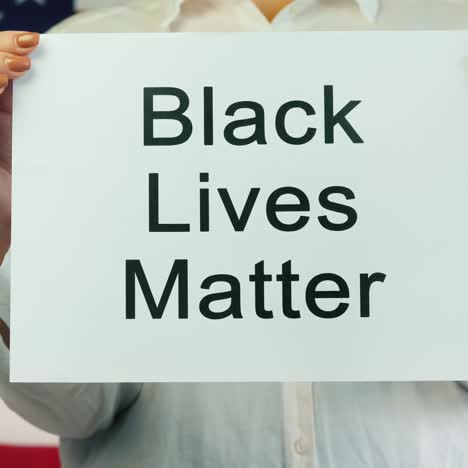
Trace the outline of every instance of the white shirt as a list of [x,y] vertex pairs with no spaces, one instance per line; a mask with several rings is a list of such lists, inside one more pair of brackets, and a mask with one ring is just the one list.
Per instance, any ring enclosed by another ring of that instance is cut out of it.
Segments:
[[[453,383],[310,384],[304,383],[278,385],[236,384],[145,384],[141,387],[121,385],[3,385],[0,392],[11,407],[32,422],[63,437],[62,448],[64,467],[122,467],[135,466],[227,468],[243,466],[255,468],[279,467],[298,468],[459,468],[468,467],[468,396]],[[138,0],[121,7],[85,13],[68,20],[56,28],[54,32],[225,31],[267,31],[411,29],[466,29],[468,25],[468,0],[297,0],[285,8],[270,24],[251,0]],[[8,352],[0,350],[0,378],[7,373]],[[115,413],[130,405],[124,418],[114,422]],[[3,317],[7,315],[8,307],[3,305]]]
[[53,30],[57,32],[119,32],[166,31],[259,31],[355,30],[426,30],[465,29],[468,24],[468,0],[297,0],[281,11],[271,24],[267,20],[251,0],[135,0],[124,6],[85,13],[68,20]]

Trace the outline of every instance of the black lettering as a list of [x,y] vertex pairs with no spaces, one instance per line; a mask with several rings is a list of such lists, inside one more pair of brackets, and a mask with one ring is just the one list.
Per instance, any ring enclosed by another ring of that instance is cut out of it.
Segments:
[[212,146],[213,144],[214,120],[213,122],[213,87],[205,87],[204,90],[204,144],[208,146]]
[[285,142],[292,145],[302,145],[307,143],[313,139],[316,133],[316,129],[314,128],[308,127],[304,135],[300,137],[293,137],[287,132],[285,123],[286,117],[289,111],[296,108],[304,110],[307,116],[315,115],[315,110],[311,105],[303,101],[291,101],[282,105],[279,109],[276,116],[276,130],[280,138]]
[[378,282],[382,283],[386,280],[386,275],[382,273],[375,273],[370,276],[367,274],[360,274],[360,299],[361,305],[360,316],[364,318],[370,317],[370,289],[373,283]]
[[[236,146],[245,146],[256,142],[258,145],[266,145],[265,126],[265,112],[263,107],[259,103],[251,101],[242,101],[230,105],[226,111],[226,116],[234,116],[237,111],[241,109],[250,109],[254,112],[255,116],[251,118],[238,120],[230,123],[225,127],[224,136],[227,142]],[[253,126],[254,130],[251,136],[246,138],[238,138],[235,136],[235,132],[238,128]]]
[[347,217],[346,221],[339,223],[333,223],[325,216],[318,217],[320,224],[326,229],[332,231],[343,231],[351,229],[356,224],[358,217],[356,210],[352,207],[331,201],[330,196],[337,194],[343,195],[348,200],[356,199],[354,194],[349,188],[338,186],[333,186],[325,189],[319,194],[319,202],[322,207],[333,212],[343,214]]
[[[266,211],[268,220],[272,226],[281,231],[289,232],[301,230],[309,221],[309,216],[300,216],[297,221],[291,224],[287,224],[279,220],[278,215],[279,212],[295,212],[310,211],[310,203],[305,193],[299,189],[294,187],[283,187],[273,191],[267,201]],[[298,204],[279,204],[279,198],[285,195],[294,195],[298,200]]]
[[156,303],[143,268],[139,260],[126,260],[126,319],[136,319],[136,300],[135,283],[138,282],[153,319],[161,319],[174,286],[178,281],[178,299],[179,319],[188,319],[188,260],[175,260],[168,279],[164,288],[159,304]]
[[[317,305],[317,299],[321,298],[332,299],[349,299],[349,289],[347,284],[343,278],[335,274],[330,273],[326,273],[314,277],[308,284],[306,290],[306,302],[309,309],[313,314],[320,318],[327,319],[332,319],[337,318],[344,314],[348,308],[350,304],[342,302],[332,311],[325,311]],[[321,282],[330,281],[335,283],[338,287],[338,291],[316,291]]]
[[256,312],[257,316],[263,319],[273,319],[273,311],[265,309],[265,283],[273,281],[272,275],[266,275],[264,269],[264,260],[255,265],[255,274],[249,276],[249,281],[254,283],[255,287],[255,304]]
[[282,303],[283,311],[284,315],[288,318],[295,319],[299,319],[301,316],[299,310],[293,309],[292,302],[292,282],[298,282],[300,278],[298,274],[292,274],[292,263],[293,262],[289,261],[282,264],[282,273],[279,275],[277,275],[277,281],[282,282]]
[[227,189],[218,189],[219,194],[230,220],[233,227],[236,232],[244,231],[248,221],[249,220],[260,190],[259,188],[252,188],[249,193],[247,200],[240,216],[239,217],[234,206],[231,198]]
[[[230,275],[214,275],[205,279],[200,287],[206,290],[211,288],[214,283],[221,282],[227,283],[230,287],[230,290],[224,292],[209,294],[202,299],[199,306],[200,311],[202,315],[209,319],[216,320],[223,319],[231,316],[235,319],[242,319],[243,317],[241,311],[241,287],[238,279]],[[230,305],[225,311],[221,312],[213,311],[210,306],[214,302],[223,300],[230,299]]]
[[[210,226],[210,217],[209,188],[200,188],[200,232],[209,232]],[[205,183],[209,182],[209,173],[200,173],[200,182]]]
[[[182,89],[171,87],[159,87],[155,88],[144,88],[144,146],[171,146],[183,144],[191,137],[193,130],[193,126],[191,121],[184,113],[188,110],[190,102],[187,94]],[[174,120],[179,122],[182,126],[182,131],[177,137],[160,137],[154,136],[154,131],[153,124],[155,120]],[[154,111],[153,100],[154,96],[174,96],[179,99],[180,105],[176,110],[168,111]]]
[[324,109],[325,139],[325,143],[330,144],[334,143],[334,134],[335,126],[338,125],[344,130],[353,143],[363,143],[362,139],[347,119],[348,114],[362,102],[360,101],[354,100],[347,103],[338,113],[334,113],[334,87],[329,85],[324,87]]
[[190,224],[163,224],[159,222],[159,173],[150,173],[149,176],[149,232],[190,232]]

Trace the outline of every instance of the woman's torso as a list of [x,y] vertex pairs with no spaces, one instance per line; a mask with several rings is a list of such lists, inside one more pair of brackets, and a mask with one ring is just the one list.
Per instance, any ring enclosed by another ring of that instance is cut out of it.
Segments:
[[[119,417],[110,429],[84,441],[62,440],[63,468],[151,467],[164,468],[276,467],[311,468],[315,465],[321,468],[459,468],[468,466],[468,396],[453,383],[300,384],[297,393],[302,395],[285,403],[285,387],[280,384],[251,384],[145,384],[137,402]],[[182,5],[176,0],[138,0],[130,6],[77,16],[56,28],[56,32],[241,31],[350,30],[465,29],[468,25],[468,0],[384,0],[380,7],[372,0],[360,1],[360,7],[352,0],[299,0],[281,13],[271,26],[249,0],[188,0]]]

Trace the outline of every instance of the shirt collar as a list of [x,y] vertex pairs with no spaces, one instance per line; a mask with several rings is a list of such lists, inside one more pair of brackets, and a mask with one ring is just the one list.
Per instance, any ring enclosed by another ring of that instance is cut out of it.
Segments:
[[[162,20],[161,27],[164,30],[178,17],[182,3],[188,0],[133,0],[132,4],[136,5],[149,13],[147,14],[157,13]],[[362,14],[371,22],[375,22],[379,14],[381,2],[381,0],[354,0],[358,6]],[[327,0],[294,0],[293,5],[295,3],[307,1],[313,3],[327,2]]]
[[[381,1],[383,0],[354,0],[355,3],[359,8],[363,16],[369,21],[373,23],[377,20],[380,11]],[[325,6],[329,0],[295,0],[285,8],[283,12],[289,8],[293,9],[297,7],[300,9],[307,8],[311,6],[318,7],[322,4]]]
[[374,22],[376,21],[380,11],[380,0],[355,0],[359,7],[362,13],[369,21]]

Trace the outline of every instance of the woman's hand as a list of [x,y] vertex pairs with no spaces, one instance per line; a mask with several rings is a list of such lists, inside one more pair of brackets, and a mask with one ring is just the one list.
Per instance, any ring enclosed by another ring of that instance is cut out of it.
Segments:
[[39,43],[39,34],[27,32],[6,31],[0,33],[0,264],[1,264],[10,246],[11,228],[11,152],[12,108],[12,90],[11,81],[24,75],[31,67],[31,61],[28,55],[34,50]]

